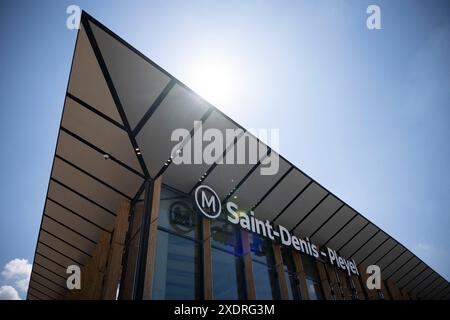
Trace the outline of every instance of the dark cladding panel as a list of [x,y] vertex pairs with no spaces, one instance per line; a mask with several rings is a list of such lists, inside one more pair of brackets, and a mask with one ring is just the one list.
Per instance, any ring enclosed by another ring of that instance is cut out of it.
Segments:
[[169,77],[147,61],[95,25],[90,23],[93,32],[117,93],[119,97],[125,113],[131,127],[133,129],[146,112],[155,101],[164,88],[170,81]]
[[230,200],[236,203],[240,208],[245,209],[253,208],[252,207],[258,199],[261,199],[268,190],[289,170],[290,166],[287,162],[280,158],[279,159],[279,169],[277,173],[273,175],[262,175],[261,171],[262,165],[258,166],[242,185],[239,189],[234,192],[230,198]]
[[[164,183],[186,193],[190,192],[201,177],[212,165],[212,163],[207,163],[201,159],[202,160],[200,164],[195,164],[193,159],[195,150],[195,144],[193,139],[185,148],[186,153],[190,145],[190,160],[186,163],[180,163],[178,164],[172,163],[164,173],[163,179]],[[224,116],[220,112],[214,111],[203,124],[202,127],[203,134],[198,130],[195,134],[201,137],[205,134],[209,136],[209,132],[215,132],[223,137],[222,148],[212,155],[215,161],[221,158],[226,148],[234,143],[234,138],[230,141],[226,141],[226,133],[231,131],[235,132],[239,128],[231,121]],[[211,142],[202,142],[202,151],[207,149],[203,149]]]
[[289,229],[292,229],[301,219],[305,217],[307,213],[327,195],[327,191],[321,187],[316,183],[312,183],[287,209],[283,212],[275,222],[279,224],[283,225]]
[[72,70],[68,88],[68,92],[80,99],[103,114],[117,122],[123,124],[119,113],[111,94],[87,36],[83,25],[81,24],[79,32],[77,44],[74,57]]
[[281,181],[278,185],[258,206],[255,211],[255,216],[261,219],[267,219],[271,220],[283,209],[285,205],[289,203],[298,193],[303,188],[310,182],[310,179],[298,170],[294,169]]
[[317,231],[315,235],[311,238],[313,242],[317,242],[323,244],[329,240],[332,236],[354,217],[357,213],[347,206],[344,206],[341,210],[322,227]]
[[136,140],[139,146],[147,167],[152,177],[155,177],[158,172],[163,168],[165,163],[172,155],[173,148],[177,146],[183,139],[176,136],[176,140],[172,142],[172,135],[178,132],[185,133],[184,137],[189,139],[189,134],[194,127],[194,121],[199,121],[209,108],[209,105],[203,100],[185,88],[179,85],[175,85],[161,103],[136,136]]
[[332,195],[329,195],[311,214],[311,215],[302,222],[294,231],[295,234],[301,237],[309,236],[337,210],[342,204],[342,202]]

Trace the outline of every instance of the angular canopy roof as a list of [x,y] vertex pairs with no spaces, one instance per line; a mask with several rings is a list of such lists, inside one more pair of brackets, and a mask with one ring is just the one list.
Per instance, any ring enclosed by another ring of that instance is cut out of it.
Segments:
[[[192,128],[194,120],[203,120],[203,129],[214,128],[221,130],[243,128],[149,59],[87,14],[83,13],[75,49],[41,226],[39,234],[27,299],[57,299],[65,296],[66,266],[72,264],[84,265],[91,255],[102,232],[113,230],[117,208],[123,200],[131,200],[142,186],[146,177],[156,177],[164,172],[163,182],[183,192],[190,193],[200,182],[202,175],[207,174],[201,182],[215,189],[222,199],[235,195],[239,195],[239,205],[255,209],[255,216],[286,226],[299,237],[309,237],[312,242],[334,248],[343,256],[360,264],[379,264],[385,279],[393,279],[400,287],[423,298],[444,299],[450,297],[450,286],[446,280],[401,244],[284,158],[280,156],[280,170],[275,176],[260,175],[259,164],[235,165],[167,165],[173,144],[170,140],[171,131],[177,128]],[[104,154],[109,155],[109,161],[104,160]],[[225,144],[223,155],[228,151]]]

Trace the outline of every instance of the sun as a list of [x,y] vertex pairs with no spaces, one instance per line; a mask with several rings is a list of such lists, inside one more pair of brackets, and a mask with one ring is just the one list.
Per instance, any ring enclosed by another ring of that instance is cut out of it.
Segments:
[[220,57],[209,58],[199,60],[192,64],[192,67],[190,71],[189,80],[190,87],[203,98],[218,108],[223,110],[232,108],[233,104],[237,97],[239,85],[238,68],[230,59]]

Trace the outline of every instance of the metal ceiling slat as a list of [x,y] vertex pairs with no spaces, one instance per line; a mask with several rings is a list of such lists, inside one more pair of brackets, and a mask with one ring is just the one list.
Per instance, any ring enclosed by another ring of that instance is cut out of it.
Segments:
[[426,297],[429,297],[430,295],[433,291],[446,283],[445,279],[439,276],[438,276],[437,280],[432,284],[428,285],[426,288],[422,289],[421,294]]
[[449,284],[446,280],[442,278],[442,282],[437,286],[433,289],[429,291],[427,295],[429,299],[435,299],[436,295],[437,296],[445,289],[449,286]]
[[71,230],[64,225],[55,221],[56,220],[49,219],[44,213],[44,217],[42,225],[42,230],[44,230],[48,233],[65,241],[67,245],[69,242],[75,248],[79,251],[91,257],[91,253],[95,248],[96,242],[87,239],[81,236],[77,233]]
[[97,241],[92,239],[78,231],[70,227],[57,219],[54,218],[44,213],[44,218],[50,219],[51,220],[61,226],[71,231],[81,237],[95,245],[97,244]]
[[396,244],[383,255],[379,258],[378,259],[374,264],[378,265],[381,260],[382,260],[396,248],[399,246],[399,243],[397,242],[394,243]]
[[309,238],[315,237],[313,236],[325,225],[342,209],[345,205],[345,203],[342,203],[325,221],[312,232],[309,236]]
[[44,269],[49,272],[57,276],[65,281],[66,281],[66,278],[61,276],[61,275],[57,273],[49,268],[44,266],[38,262],[34,261],[34,265],[35,264],[41,268]]
[[[41,283],[35,279],[31,279],[30,282],[30,286],[37,288],[42,291],[47,290],[49,291],[49,294],[54,294],[56,295],[55,299],[62,298],[64,298],[64,295],[45,285]],[[41,287],[43,288],[40,288]]]
[[411,290],[409,291],[413,292],[417,292],[415,293],[419,296],[423,289],[424,289],[430,285],[434,282],[439,279],[438,275],[432,270],[431,269],[432,272],[418,284]]
[[388,269],[390,265],[391,265],[395,262],[404,254],[408,252],[406,248],[403,248],[402,252],[400,253],[391,260],[387,265],[383,266],[382,266],[380,262],[380,267],[384,269],[384,270]]
[[47,294],[46,294],[35,288],[30,286],[28,289],[28,291],[32,290],[31,294],[37,296],[35,295],[39,295],[41,300],[56,300],[56,298],[54,297],[52,297]]
[[[163,165],[155,176],[154,179],[156,179],[160,176],[172,165],[173,161],[173,155],[168,155],[167,161]],[[190,131],[189,135],[186,136],[182,142],[179,149],[182,150],[186,144],[190,141],[198,129],[199,126],[195,127],[195,125]],[[213,111],[213,107],[209,107],[206,111],[202,116],[199,121],[202,125],[209,118]],[[176,154],[175,157],[177,156]]]
[[365,262],[369,257],[383,246],[387,241],[391,239],[391,237],[387,236],[385,240],[380,244],[376,247],[363,258],[365,259],[362,259],[359,263],[361,264]]
[[326,199],[331,195],[328,191],[325,196],[323,196],[319,202],[311,208],[303,218],[292,228],[291,228],[290,232],[293,232],[294,228],[295,229],[318,208],[325,200]]
[[276,216],[272,219],[272,223],[273,223],[289,208],[292,203],[294,203],[313,182],[313,180],[311,180],[296,194]]
[[377,231],[365,241],[355,250],[350,254],[349,253],[348,257],[351,258],[357,253],[367,244],[376,236],[381,232],[381,229],[377,229],[379,230]]
[[75,216],[90,224],[95,227],[104,232],[111,233],[111,231],[103,227],[91,220],[77,213],[71,209],[62,204],[55,200],[49,197],[47,197],[48,200],[54,203],[65,210],[69,212]]
[[84,174],[96,181],[127,199],[131,202],[131,197],[130,197],[124,193],[92,174],[81,168],[72,162],[57,154],[55,157],[56,158],[62,161]]
[[[33,272],[31,278],[32,279],[38,277],[39,281],[42,282],[48,281],[48,282],[52,283],[52,285],[56,286],[65,291],[67,290],[67,287],[65,287],[51,279],[37,272]],[[41,278],[43,279],[40,279]]]
[[38,256],[47,260],[48,260],[64,269],[64,270],[67,269],[67,266],[65,266],[51,258],[45,255],[38,252],[36,252],[36,256]]
[[397,284],[399,284],[400,286],[401,281],[414,270],[422,263],[417,257],[413,256],[415,258],[418,260],[416,264],[415,264],[411,267],[398,279],[397,280]]
[[119,165],[133,173],[138,176],[144,179],[145,179],[145,176],[141,173],[128,165],[124,162],[115,157],[101,148],[95,145],[73,132],[61,125],[60,130],[60,131],[64,132],[76,139],[97,152],[102,155],[108,154],[108,160],[113,161]]
[[327,246],[328,243],[337,235],[353,221],[358,215],[359,214],[355,214],[342,226],[326,241],[324,242],[323,246]]
[[272,185],[272,186],[256,203],[251,209],[253,212],[259,205],[259,204],[263,202],[271,193],[284,179],[293,169],[292,165],[277,181],[276,183]]
[[51,176],[51,180],[79,196],[80,197],[84,199],[105,211],[115,217],[116,215],[117,214],[113,212],[107,208],[102,205],[91,199],[74,189],[62,182],[52,177]]
[[347,245],[357,236],[367,227],[370,225],[370,221],[367,221],[365,225],[351,237],[342,245],[337,250],[337,252],[339,252]]
[[72,248],[85,255],[89,257],[93,257],[92,256],[90,253],[86,252],[83,250],[79,248],[75,245],[71,243],[66,240],[65,240],[60,237],[59,237],[51,232],[43,228],[41,230],[45,232],[55,238],[64,243]]
[[141,118],[132,132],[132,135],[135,139],[137,135],[160,105],[161,103],[166,97],[170,91],[174,86],[177,83],[172,79],[171,79],[164,89],[161,92],[153,103],[145,113],[143,117]]
[[67,91],[66,96],[68,97],[87,109],[92,112],[101,117],[105,120],[109,122],[117,127],[122,130],[125,130],[125,127],[120,123],[106,115],[97,109],[93,107],[78,97],[74,95]]
[[[398,281],[399,288],[402,290],[406,287],[412,283],[419,277],[427,270],[428,270],[428,266],[421,261],[420,262],[419,264],[413,271],[416,273],[412,275],[405,275],[407,278],[408,276],[413,277],[407,281],[403,284],[402,283],[403,279]],[[418,267],[421,265],[423,265],[422,269]]]
[[392,277],[402,268],[415,257],[412,253],[411,256],[408,260],[401,264],[401,266],[400,266],[392,272],[387,276],[386,280],[388,280]]
[[218,159],[218,160],[213,163],[206,171],[202,177],[198,179],[196,183],[194,185],[189,192],[189,194],[192,194],[195,189],[209,176],[211,175],[211,174],[217,166],[220,161],[225,158],[225,156],[229,150],[235,146],[237,142],[242,136],[245,132],[241,132],[238,137],[234,139],[233,143],[226,147],[222,154]]
[[260,165],[261,163],[268,155],[266,154],[265,156],[258,160],[258,161],[247,173],[233,188],[222,202],[222,204],[223,204],[228,201],[228,200],[232,195],[235,192],[239,191],[239,189],[242,185],[250,176]]
[[409,292],[413,292],[418,286],[431,276],[432,276],[434,272],[429,268],[428,267],[420,273],[414,280],[407,284],[401,289],[403,289]]

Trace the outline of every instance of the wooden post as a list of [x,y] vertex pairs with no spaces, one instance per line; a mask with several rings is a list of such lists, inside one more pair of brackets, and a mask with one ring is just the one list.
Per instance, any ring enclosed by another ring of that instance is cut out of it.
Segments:
[[212,242],[211,235],[211,220],[206,218],[202,217],[202,235],[203,267],[203,274],[204,292],[203,292],[205,300],[213,300],[212,273],[212,257],[211,240]]
[[328,281],[324,264],[318,261],[316,261],[317,269],[318,267],[319,276],[321,280],[321,284],[324,292],[325,298],[327,300],[333,300],[333,297],[331,291],[330,285]]
[[152,203],[150,219],[150,226],[148,242],[147,253],[146,265],[145,276],[145,281],[143,295],[143,300],[150,300],[152,296],[153,279],[154,267],[154,261],[156,250],[157,227],[158,223],[159,209],[161,188],[162,180],[162,175],[155,180],[153,184]]
[[111,234],[107,232],[103,232],[92,254],[92,256],[81,270],[81,290],[70,290],[67,294],[66,298],[71,300],[75,299],[80,300],[80,299],[87,300],[96,300],[101,299],[102,296],[103,282],[107,264],[109,248],[110,246]]
[[282,257],[281,248],[279,244],[274,243],[272,246],[273,248],[274,257],[275,263],[275,267],[277,274],[279,282],[280,291],[282,300],[290,300],[289,294],[288,287],[284,270],[284,265]]
[[253,268],[251,255],[251,251],[249,237],[249,233],[241,229],[241,234],[243,253],[244,270],[246,285],[246,294],[248,300],[256,300],[256,291],[253,274]]
[[355,286],[356,292],[358,296],[358,300],[365,300],[365,295],[363,290],[364,290],[361,285],[360,279],[358,276],[354,275],[351,275],[352,279]]
[[325,269],[328,275],[330,286],[332,287],[335,294],[334,295],[336,300],[342,300],[342,297],[339,286],[338,281],[334,272],[334,270],[332,266],[324,264]]
[[125,238],[128,228],[128,220],[130,209],[130,204],[127,200],[121,203],[116,219],[114,231],[112,237],[107,268],[105,276],[103,292],[103,299],[112,300],[116,300],[117,289],[121,274],[122,268],[121,264],[124,251]]
[[341,287],[342,287],[345,301],[346,300],[351,300],[350,291],[347,280],[347,277],[349,277],[347,273],[341,270],[338,270],[338,274],[340,278]]
[[298,280],[299,280],[302,297],[303,300],[310,300],[307,288],[306,278],[306,274],[304,270],[303,264],[300,253],[296,251],[292,251],[293,260],[294,264]]

